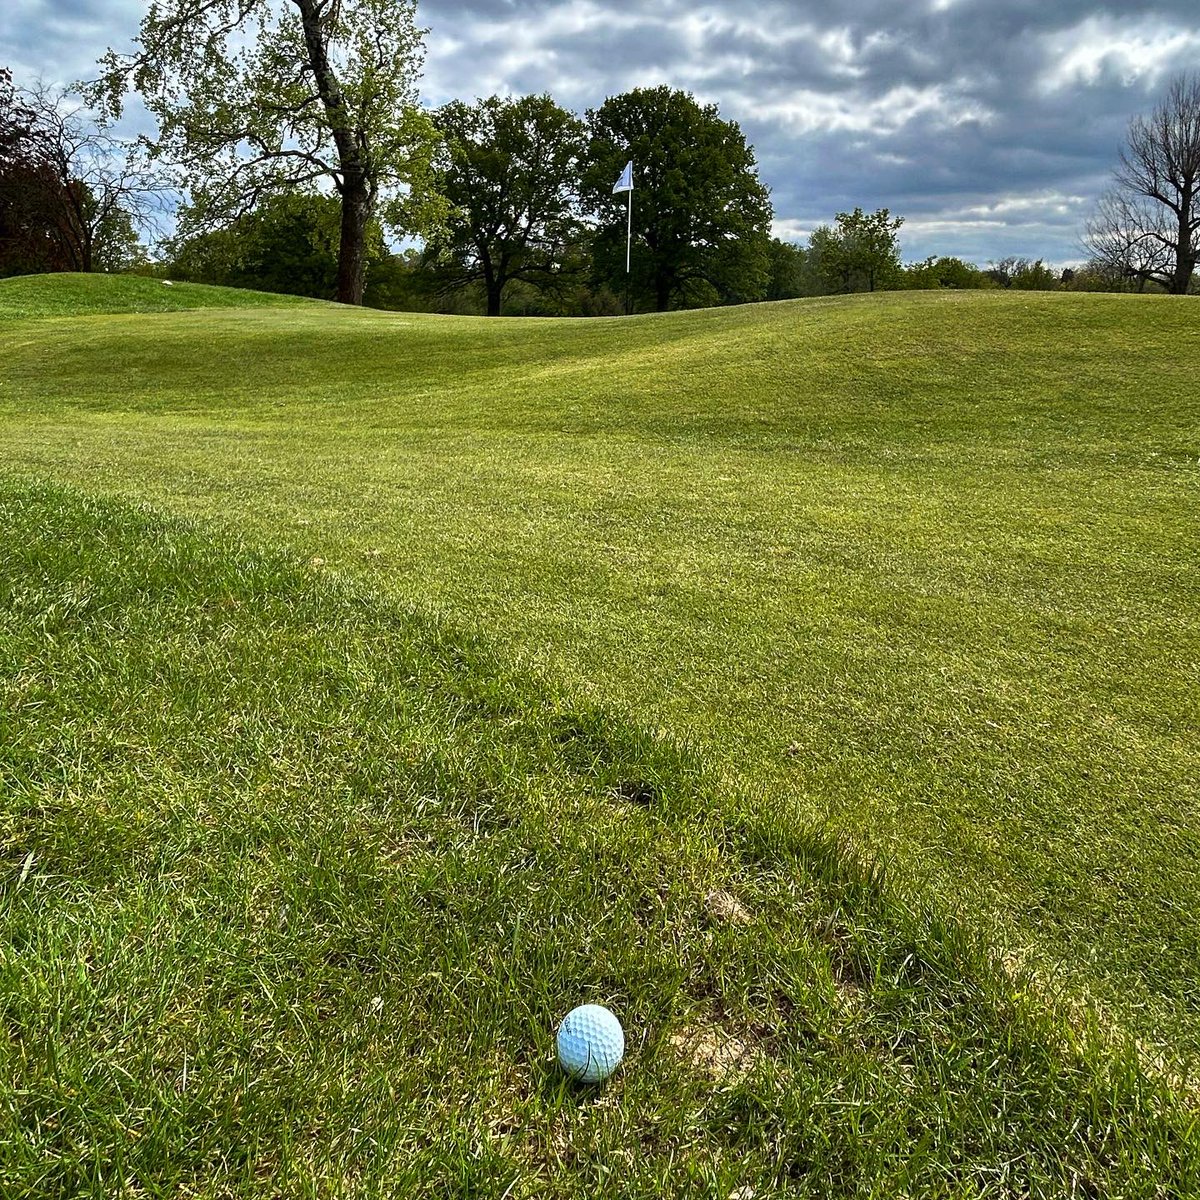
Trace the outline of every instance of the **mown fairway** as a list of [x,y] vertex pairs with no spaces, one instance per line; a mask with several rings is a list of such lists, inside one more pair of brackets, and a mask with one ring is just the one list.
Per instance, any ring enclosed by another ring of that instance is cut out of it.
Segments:
[[[54,1069],[33,1070],[18,1031],[92,978],[70,957],[86,935],[112,947],[109,1011],[122,993],[143,997],[146,1027],[166,1029],[144,1070],[191,1052],[228,1066],[308,1047],[237,1090],[210,1071],[208,1099],[138,1166],[142,1179],[192,1145],[192,1182],[250,1119],[231,1097],[257,1095],[316,1124],[306,1152],[279,1149],[284,1126],[257,1124],[276,1171],[323,1196],[357,1169],[365,1194],[414,1160],[406,1195],[477,1168],[480,1193],[608,1194],[604,1163],[630,1153],[628,1195],[755,1186],[758,1194],[917,1194],[1187,1194],[1196,1160],[1189,1085],[1169,1070],[1174,1099],[1152,1099],[1156,1068],[1200,1048],[1200,830],[1197,739],[1200,306],[1187,299],[1037,295],[888,295],[610,321],[503,322],[350,311],[314,304],[104,315],[101,310],[208,304],[207,291],[138,280],[0,281],[0,472],[5,478],[9,651],[5,920],[36,948],[7,960],[23,1010],[9,1017],[9,1050],[39,1082],[13,1116],[43,1131],[8,1161],[26,1188],[39,1161],[86,1163],[93,1127],[55,1146]],[[620,1088],[596,1104],[556,1089],[544,1032],[581,991],[622,1008],[643,1039]],[[720,1079],[685,1069],[670,1036],[700,1026],[755,1046],[754,1069]],[[304,1001],[191,962],[257,960],[255,933]],[[79,497],[105,495],[204,520],[204,531],[184,532]],[[408,1004],[375,1042],[363,1022],[387,986]],[[374,1150],[337,1141],[356,1102],[373,1112]],[[115,1034],[110,1051],[80,1045],[81,1080],[132,1053]],[[712,889],[744,897],[753,924],[711,918]],[[198,924],[161,942],[135,934],[182,907]],[[220,1059],[217,1026],[236,999],[242,1052]],[[249,1196],[263,1157],[249,1153],[220,1176]],[[312,654],[326,711],[286,664]],[[1151,1083],[1108,1050],[1135,1033]],[[223,528],[280,557],[266,564],[218,537]],[[190,987],[203,997],[189,1023],[170,1007]],[[648,806],[616,798],[629,782],[651,783]],[[231,943],[219,954],[205,932],[215,917]],[[377,640],[400,624],[417,648]],[[860,863],[885,859],[883,884]],[[422,1065],[413,1028],[431,1039]]]

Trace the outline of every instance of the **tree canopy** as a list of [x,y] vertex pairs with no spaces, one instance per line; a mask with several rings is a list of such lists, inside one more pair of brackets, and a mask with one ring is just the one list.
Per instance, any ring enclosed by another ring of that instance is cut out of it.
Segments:
[[499,315],[506,286],[519,279],[543,287],[561,278],[567,257],[582,235],[576,201],[579,161],[586,144],[583,123],[544,94],[515,98],[490,97],[469,105],[455,100],[438,111],[434,120],[446,142],[436,184],[449,205],[444,231],[431,240],[429,257],[445,285],[459,287],[478,280],[484,287],[488,315]]
[[829,290],[841,292],[870,291],[897,285],[901,269],[897,234],[904,218],[892,218],[886,207],[869,214],[857,206],[852,213],[838,213],[835,228],[821,227],[812,234],[812,246],[819,263],[819,270]]
[[725,302],[763,297],[769,278],[769,230],[772,212],[767,189],[758,178],[754,154],[736,123],[720,119],[716,105],[700,106],[690,94],[663,86],[617,95],[586,115],[590,136],[582,187],[585,204],[598,221],[594,252],[597,275],[617,288],[624,285],[626,228],[624,205],[612,193],[613,184],[629,159],[634,161],[632,289],[660,311],[695,298]]
[[413,0],[153,0],[142,22],[133,54],[108,53],[102,61],[103,76],[96,90],[112,115],[120,113],[128,87],[136,88],[158,123],[158,134],[148,142],[154,156],[175,165],[190,196],[188,215],[193,230],[228,223],[269,195],[322,183],[333,188],[341,200],[337,297],[346,303],[362,302],[367,230],[376,214],[411,231],[421,228],[428,214],[422,207],[436,135],[431,120],[418,108],[416,85],[423,53]]
[[[176,278],[229,286],[331,299],[335,298],[341,205],[335,196],[297,192],[271,196],[225,228],[173,239],[168,247],[170,274]],[[365,257],[367,264],[367,296],[374,269],[386,259],[387,251],[380,228],[374,221],[368,230]]]

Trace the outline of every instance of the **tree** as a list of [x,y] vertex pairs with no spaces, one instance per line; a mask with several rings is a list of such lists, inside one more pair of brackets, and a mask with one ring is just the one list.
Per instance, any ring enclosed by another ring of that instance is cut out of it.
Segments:
[[857,206],[852,213],[838,213],[836,228],[821,227],[813,236],[820,234],[818,250],[822,275],[830,290],[843,292],[870,291],[897,285],[901,270],[897,233],[903,222],[903,218],[891,218],[887,207],[867,215]]
[[121,270],[139,259],[137,228],[154,230],[164,203],[165,182],[140,161],[128,145],[100,128],[93,115],[82,106],[71,102],[67,92],[39,85],[25,94],[36,121],[36,154],[43,165],[48,186],[39,198],[54,225],[55,234],[73,271],[88,272],[98,269]]
[[769,300],[790,299],[806,295],[806,254],[802,248],[793,243],[772,237],[768,248],[769,266],[769,277],[765,298]]
[[470,105],[455,100],[438,111],[434,120],[446,142],[436,184],[450,207],[443,232],[431,239],[429,261],[436,266],[444,287],[458,288],[479,280],[484,286],[488,316],[499,316],[505,288],[518,279],[542,288],[559,280],[569,251],[580,235],[575,195],[585,135],[583,123],[544,94],[513,99],[494,96]]
[[1161,290],[1160,286],[1132,276],[1123,268],[1106,259],[1094,258],[1089,260],[1080,267],[1075,269],[1073,278],[1069,281],[1064,279],[1063,284],[1073,291],[1100,292],[1144,292],[1149,286],[1156,291]]
[[[271,196],[227,227],[175,239],[168,245],[170,273],[175,277],[216,284],[327,299],[335,298],[340,227],[340,203],[335,196],[295,192]],[[381,230],[376,222],[368,229],[365,256],[368,279],[373,267],[388,256]]]
[[121,270],[135,264],[143,256],[136,229],[152,229],[163,202],[162,182],[136,161],[126,144],[104,132],[82,106],[71,103],[67,93],[40,85],[28,90],[14,88],[7,72],[0,95],[0,236],[4,270],[57,271]]
[[998,287],[1022,290],[1056,290],[1060,285],[1061,280],[1044,263],[1042,259],[1033,260],[1017,256],[1009,256],[997,261],[992,261],[985,275]]
[[1145,282],[1156,282],[1173,294],[1187,293],[1200,255],[1200,75],[1182,75],[1171,83],[1165,96],[1148,117],[1139,115],[1131,123],[1112,191],[1103,197],[1085,232],[1085,242],[1089,252]]
[[191,198],[188,233],[229,223],[267,196],[324,183],[333,187],[341,202],[336,298],[347,303],[362,303],[369,227],[377,214],[393,225],[421,228],[436,210],[426,186],[436,137],[431,120],[418,108],[415,82],[421,65],[423,31],[414,27],[415,0],[156,0],[143,18],[134,54],[107,53],[97,91],[112,116],[119,115],[129,86],[140,92],[159,125],[157,138],[147,140],[153,156],[174,164]]
[[364,296],[364,303],[372,307],[391,310],[429,311],[429,296],[422,264],[422,252],[414,246],[394,253],[390,253],[370,265]]
[[758,178],[754,154],[736,123],[720,119],[716,105],[700,106],[689,93],[664,87],[636,90],[607,99],[599,109],[586,113],[590,136],[582,190],[585,203],[600,223],[592,246],[597,276],[618,291],[625,286],[626,235],[625,204],[615,203],[611,188],[629,159],[634,161],[632,287],[662,312],[673,303],[732,302],[763,298],[768,280],[769,229],[772,213],[768,192]]
[[1108,275],[1135,282],[1139,292],[1152,282],[1166,285],[1174,275],[1173,239],[1167,209],[1143,198],[1110,191],[1101,197],[1085,231],[1084,245],[1094,263]]
[[1056,290],[1062,281],[1044,263],[1042,259],[1034,260],[1013,255],[990,263],[986,275],[996,286],[1021,290]]
[[11,72],[6,68],[0,68],[0,276],[54,269],[66,269],[65,264],[50,267],[46,265],[55,248],[44,214],[32,199],[46,186],[43,167],[36,153],[35,116],[14,84]]
[[1045,265],[1044,261],[1040,258],[1036,260],[1018,260],[1018,264],[1012,275],[1011,286],[1018,290],[1057,290],[1061,285],[1061,276]]
[[940,257],[930,256],[923,261],[907,265],[904,269],[904,286],[915,289],[977,289],[988,285],[982,272],[975,266],[955,257],[946,256]]

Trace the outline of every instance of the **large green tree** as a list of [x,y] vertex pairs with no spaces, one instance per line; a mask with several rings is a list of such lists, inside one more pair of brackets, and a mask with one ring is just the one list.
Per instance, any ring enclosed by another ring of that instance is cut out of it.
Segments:
[[590,139],[583,179],[583,199],[599,222],[593,250],[598,276],[618,288],[624,285],[626,254],[625,197],[612,195],[612,187],[628,159],[634,162],[632,288],[661,311],[676,303],[728,302],[763,298],[768,284],[771,207],[767,190],[758,177],[754,154],[736,123],[722,120],[715,105],[700,106],[689,93],[664,87],[636,90],[607,99],[600,108],[587,112]]
[[153,156],[175,165],[190,196],[190,231],[226,224],[270,194],[325,184],[336,190],[341,206],[336,298],[349,304],[362,302],[368,230],[378,214],[392,225],[420,231],[435,132],[431,120],[418,106],[416,85],[423,53],[413,0],[154,0],[145,12],[133,54],[108,53],[101,61],[103,74],[96,90],[115,117],[132,85],[158,121],[158,136],[148,142]]
[[586,143],[583,123],[544,94],[517,98],[490,97],[468,105],[457,100],[440,109],[434,118],[445,141],[437,182],[450,208],[443,232],[430,240],[429,257],[443,283],[453,288],[476,283],[483,285],[488,315],[499,316],[506,287],[518,279],[542,288],[558,281],[581,233],[576,200],[580,159]]
[[[340,204],[335,196],[296,192],[272,196],[225,228],[174,239],[169,244],[168,270],[175,278],[332,300],[336,293],[340,216]],[[368,285],[375,267],[389,257],[380,228],[374,221],[367,233],[365,254]]]

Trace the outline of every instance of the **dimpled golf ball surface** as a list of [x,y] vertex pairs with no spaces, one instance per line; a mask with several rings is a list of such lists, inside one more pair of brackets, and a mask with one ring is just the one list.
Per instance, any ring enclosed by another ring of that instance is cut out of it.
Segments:
[[594,1083],[606,1079],[616,1068],[624,1054],[624,1035],[621,1025],[613,1013],[603,1006],[589,1004],[575,1008],[563,1020],[557,1032],[557,1047],[559,1060],[564,1070],[573,1077],[583,1082]]

